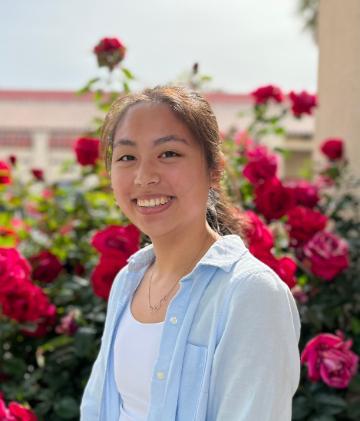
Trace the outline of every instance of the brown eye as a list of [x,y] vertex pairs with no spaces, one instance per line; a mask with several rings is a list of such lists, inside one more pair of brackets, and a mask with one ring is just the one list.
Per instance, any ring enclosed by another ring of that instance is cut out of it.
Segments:
[[134,157],[130,155],[125,155],[123,156],[122,156],[118,159],[116,160],[119,161],[129,161],[134,159]]
[[162,152],[162,156],[166,154],[167,156],[165,157],[171,157],[180,156],[180,155],[173,151],[167,151],[163,153]]

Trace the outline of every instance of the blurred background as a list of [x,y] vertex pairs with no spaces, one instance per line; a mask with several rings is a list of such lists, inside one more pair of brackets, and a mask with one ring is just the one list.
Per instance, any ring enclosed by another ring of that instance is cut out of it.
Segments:
[[[34,0],[26,2],[15,0],[2,0],[1,4],[0,81],[0,155],[3,159],[12,154],[16,155],[25,177],[29,174],[28,170],[34,167],[44,169],[49,180],[74,176],[77,168],[70,168],[65,175],[60,173],[60,166],[63,161],[71,158],[74,139],[90,131],[92,119],[98,114],[91,95],[78,96],[74,93],[93,77],[108,78],[108,68],[98,68],[93,48],[100,39],[107,36],[119,38],[127,48],[125,64],[134,73],[131,89],[188,79],[195,62],[200,72],[210,78],[201,88],[213,106],[223,132],[243,130],[250,120],[245,115],[252,102],[249,93],[259,86],[270,84],[278,86],[285,92],[305,90],[312,93],[316,92],[318,53],[315,32],[318,1],[274,0],[270,2],[255,2],[248,0],[203,0],[178,2],[174,0],[134,1],[105,0],[101,2],[94,0],[60,1]],[[281,165],[281,175],[288,178],[303,176],[308,170],[313,153],[314,117],[310,115],[299,120],[286,118],[284,122],[287,132],[286,137],[273,136],[269,141],[273,147],[279,147],[290,151]]]

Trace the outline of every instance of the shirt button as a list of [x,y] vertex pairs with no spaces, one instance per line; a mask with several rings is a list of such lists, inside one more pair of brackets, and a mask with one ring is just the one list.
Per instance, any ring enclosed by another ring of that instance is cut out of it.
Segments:
[[163,380],[165,377],[165,373],[161,371],[158,371],[156,374],[156,375],[159,380]]
[[171,316],[170,322],[175,325],[176,323],[177,325],[177,319],[174,315],[172,318]]

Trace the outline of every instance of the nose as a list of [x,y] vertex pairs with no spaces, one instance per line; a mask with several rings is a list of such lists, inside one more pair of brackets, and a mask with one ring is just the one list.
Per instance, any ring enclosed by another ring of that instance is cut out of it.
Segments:
[[159,176],[156,172],[153,165],[150,164],[152,163],[147,163],[143,162],[145,163],[140,164],[134,180],[135,185],[142,186],[152,184],[156,184],[160,181],[160,177]]

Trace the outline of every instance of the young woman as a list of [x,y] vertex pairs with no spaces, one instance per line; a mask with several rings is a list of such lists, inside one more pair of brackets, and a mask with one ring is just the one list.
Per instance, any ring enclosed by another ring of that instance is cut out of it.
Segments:
[[300,320],[294,299],[287,285],[268,267],[250,254],[239,235],[242,227],[221,190],[220,183],[223,166],[217,121],[208,103],[200,94],[181,87],[158,87],[120,98],[114,102],[105,120],[102,136],[113,190],[117,203],[133,224],[150,237],[152,244],[135,253],[114,280],[110,296],[101,347],[83,395],[80,421],[291,421],[292,398],[298,386],[300,371],[298,343],[300,332]]

